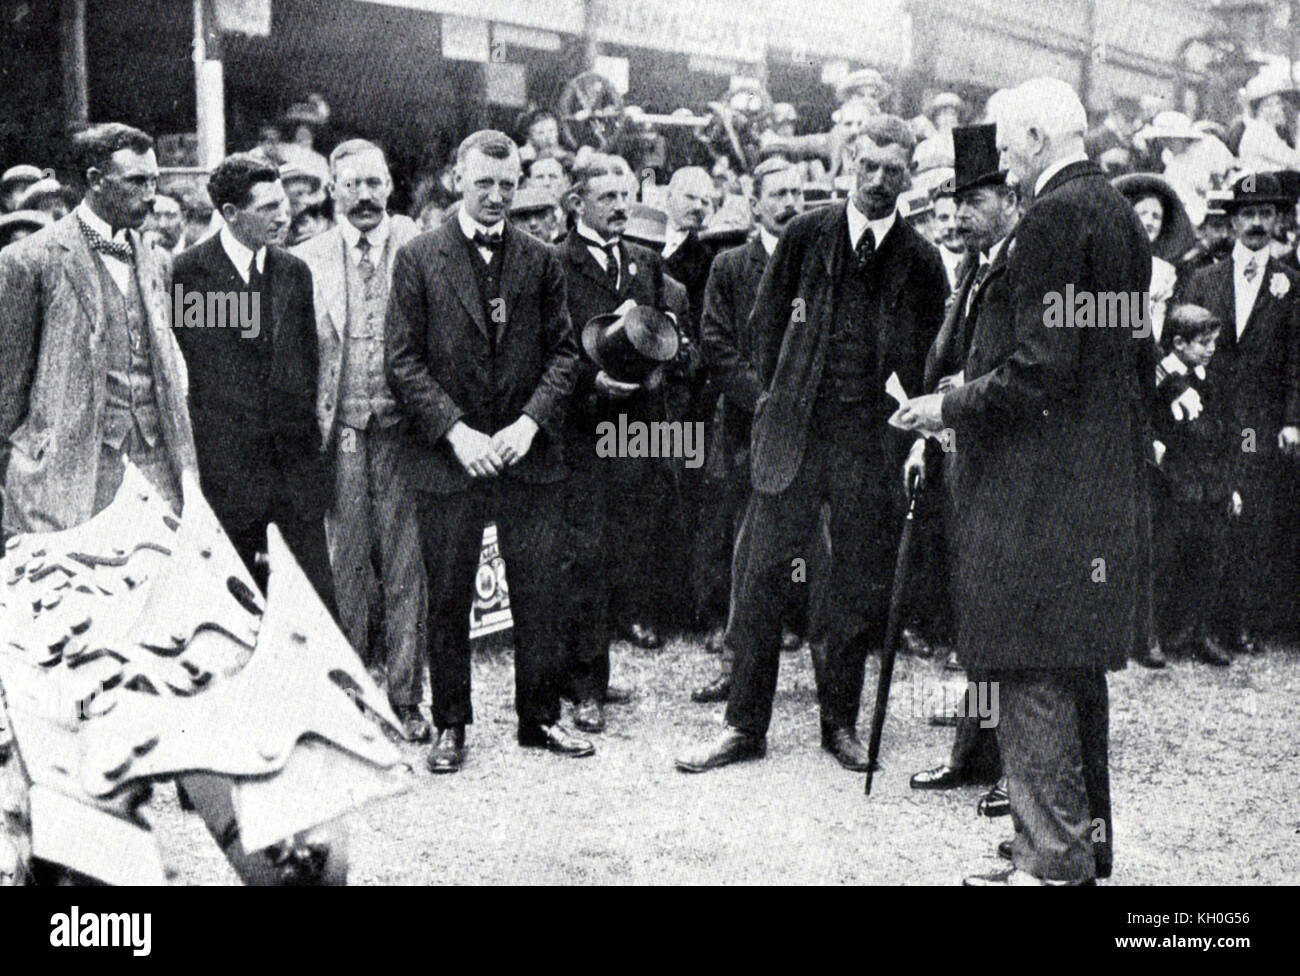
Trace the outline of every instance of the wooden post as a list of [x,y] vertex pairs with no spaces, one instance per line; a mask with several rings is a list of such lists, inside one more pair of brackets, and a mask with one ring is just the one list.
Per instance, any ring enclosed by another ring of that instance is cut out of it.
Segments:
[[219,35],[216,31],[210,0],[193,0],[194,24],[193,58],[195,65],[196,93],[196,112],[199,166],[208,169],[215,167],[225,154],[224,78]]
[[86,44],[86,0],[61,0],[60,27],[63,99],[69,130],[83,127],[89,122]]

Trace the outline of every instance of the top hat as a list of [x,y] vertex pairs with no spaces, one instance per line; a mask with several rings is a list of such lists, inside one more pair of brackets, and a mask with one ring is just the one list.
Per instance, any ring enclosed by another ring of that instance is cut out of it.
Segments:
[[664,366],[676,356],[679,344],[678,332],[670,316],[649,306],[636,305],[624,313],[612,312],[593,317],[583,327],[581,339],[583,347],[590,359],[613,379],[621,382],[641,384],[648,388],[656,387]]
[[1254,205],[1273,205],[1279,207],[1288,207],[1292,202],[1283,191],[1276,174],[1266,173],[1246,173],[1236,179],[1230,187],[1232,195],[1223,205],[1226,212],[1230,214],[1239,208]]
[[987,185],[1005,184],[1007,173],[999,168],[1000,157],[996,145],[996,124],[991,124],[954,127],[952,131],[955,162],[954,171],[954,194],[959,195],[968,190]]

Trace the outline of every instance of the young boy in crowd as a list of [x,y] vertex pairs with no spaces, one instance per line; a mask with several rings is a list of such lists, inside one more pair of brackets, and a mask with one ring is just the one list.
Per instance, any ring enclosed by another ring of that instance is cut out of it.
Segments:
[[1165,648],[1184,651],[1216,666],[1227,666],[1231,660],[1228,650],[1239,624],[1227,561],[1229,520],[1240,513],[1242,501],[1232,484],[1234,439],[1227,414],[1225,392],[1206,371],[1223,324],[1204,307],[1183,303],[1168,311],[1160,342],[1165,355],[1157,367],[1157,415],[1154,419],[1157,461],[1163,478],[1156,494],[1157,617],[1162,635],[1171,635]]

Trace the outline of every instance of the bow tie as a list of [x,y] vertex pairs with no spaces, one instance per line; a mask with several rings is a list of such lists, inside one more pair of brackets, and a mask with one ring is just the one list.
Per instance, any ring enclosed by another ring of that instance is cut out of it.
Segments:
[[108,239],[87,224],[78,215],[78,224],[90,247],[97,252],[115,257],[127,263],[133,262],[133,254],[130,244],[125,241],[116,241]]
[[477,247],[495,251],[499,250],[503,244],[503,236],[501,232],[491,233],[485,233],[476,229],[474,236],[473,241]]

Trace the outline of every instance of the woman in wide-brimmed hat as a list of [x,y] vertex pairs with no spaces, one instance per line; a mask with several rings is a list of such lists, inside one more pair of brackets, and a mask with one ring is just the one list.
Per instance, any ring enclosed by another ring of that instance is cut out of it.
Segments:
[[1162,328],[1165,308],[1174,291],[1177,276],[1175,265],[1197,244],[1197,237],[1178,194],[1166,180],[1154,174],[1139,173],[1118,177],[1112,182],[1132,205],[1147,233],[1153,256],[1152,276],[1149,291],[1151,302],[1150,311],[1153,333],[1158,340]]

